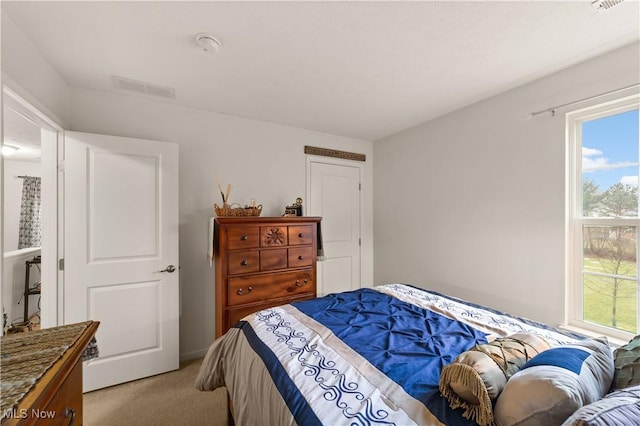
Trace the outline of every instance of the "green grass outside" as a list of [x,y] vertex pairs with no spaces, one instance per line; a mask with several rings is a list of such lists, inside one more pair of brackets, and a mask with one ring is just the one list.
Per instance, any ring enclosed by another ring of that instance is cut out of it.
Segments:
[[[585,274],[584,291],[584,304],[585,320],[607,326],[612,326],[613,287],[614,279]],[[615,328],[631,332],[637,334],[637,285],[635,280],[618,280],[619,282],[616,312],[616,323]],[[604,261],[594,258],[585,258],[584,267],[586,271],[610,273],[610,266]],[[637,266],[635,262],[624,262],[619,270],[621,275],[635,277],[637,273]]]

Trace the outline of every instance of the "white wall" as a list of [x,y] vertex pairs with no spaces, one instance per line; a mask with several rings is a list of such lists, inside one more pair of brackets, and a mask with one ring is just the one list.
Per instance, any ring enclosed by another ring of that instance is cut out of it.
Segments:
[[450,294],[551,324],[561,323],[564,319],[565,289],[565,123],[563,114],[541,116],[529,120],[525,118],[528,113],[638,83],[640,74],[639,45],[634,44],[410,129],[374,143],[374,193],[375,239],[374,274],[376,283],[404,282]]
[[16,177],[25,175],[30,176],[41,177],[41,167],[39,162],[17,161],[4,159],[4,207],[3,212],[4,234],[4,252],[14,251],[18,249],[18,242],[20,210],[22,195],[23,180]]
[[33,42],[24,35],[4,11],[1,15],[1,28],[2,82],[64,128],[69,120],[70,106],[70,91],[68,85],[58,73],[47,61]]
[[254,199],[263,205],[263,216],[281,216],[286,205],[291,204],[299,195],[305,200],[305,163],[304,145],[310,145],[358,152],[366,154],[364,191],[364,240],[369,242],[363,249],[363,282],[370,284],[373,280],[372,253],[372,160],[373,146],[371,142],[315,132],[175,106],[168,102],[157,102],[137,97],[122,96],[87,90],[73,90],[71,130],[174,142],[180,144],[180,271],[182,316],[180,322],[181,355],[185,358],[200,355],[214,339],[214,271],[207,262],[208,232],[208,218],[213,215],[213,203],[221,203],[217,183],[233,185],[230,201],[244,204]]

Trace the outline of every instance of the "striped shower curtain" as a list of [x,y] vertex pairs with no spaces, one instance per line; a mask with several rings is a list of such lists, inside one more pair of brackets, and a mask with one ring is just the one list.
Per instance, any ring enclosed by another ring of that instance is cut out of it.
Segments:
[[19,234],[18,249],[32,247],[40,247],[41,243],[41,177],[36,177],[27,176],[23,178],[23,185],[19,227]]

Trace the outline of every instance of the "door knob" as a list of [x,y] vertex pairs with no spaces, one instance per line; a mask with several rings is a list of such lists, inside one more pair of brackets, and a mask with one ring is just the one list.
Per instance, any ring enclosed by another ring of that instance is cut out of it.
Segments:
[[169,265],[164,269],[157,272],[164,272],[173,273],[176,269],[174,265]]

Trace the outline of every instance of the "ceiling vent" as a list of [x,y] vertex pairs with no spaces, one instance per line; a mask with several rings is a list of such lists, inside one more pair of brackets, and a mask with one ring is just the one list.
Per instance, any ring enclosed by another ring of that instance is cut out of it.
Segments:
[[164,98],[175,99],[175,89],[173,88],[161,86],[116,76],[112,76],[112,79],[116,88],[118,89],[140,93]]
[[611,8],[623,2],[625,0],[596,0],[592,1],[592,6],[598,10],[606,10]]

